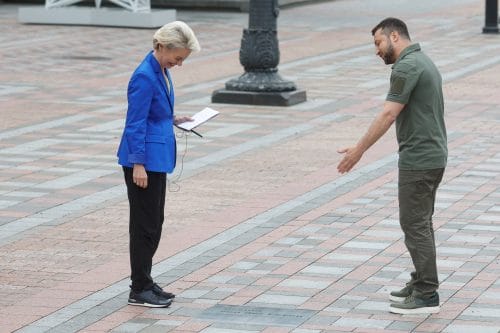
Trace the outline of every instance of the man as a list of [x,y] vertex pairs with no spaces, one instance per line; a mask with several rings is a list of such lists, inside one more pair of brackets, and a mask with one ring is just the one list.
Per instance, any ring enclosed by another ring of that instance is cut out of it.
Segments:
[[376,49],[376,54],[382,58],[386,64],[393,64],[389,91],[381,113],[374,120],[366,133],[355,146],[338,150],[339,153],[345,154],[337,168],[342,174],[351,170],[369,148],[396,122],[396,131],[399,148],[399,168],[398,191],[400,224],[405,237],[405,244],[411,256],[415,270],[411,274],[411,279],[402,290],[390,292],[390,311],[394,313],[407,314],[434,313],[439,312],[438,278],[434,234],[432,222],[436,192],[443,175],[447,160],[447,138],[444,120],[444,108],[441,76],[435,65],[421,50],[419,44],[412,44],[406,25],[403,21],[395,18],[386,18],[373,28],[372,32]]

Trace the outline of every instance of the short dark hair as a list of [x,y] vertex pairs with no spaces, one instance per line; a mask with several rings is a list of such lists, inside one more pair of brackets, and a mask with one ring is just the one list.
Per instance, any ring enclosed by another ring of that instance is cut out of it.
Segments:
[[410,40],[410,36],[406,25],[402,20],[396,18],[390,17],[388,17],[383,20],[372,29],[372,36],[374,36],[376,32],[380,29],[382,29],[384,34],[384,35],[389,36],[391,32],[396,31],[400,34],[399,35],[409,40]]

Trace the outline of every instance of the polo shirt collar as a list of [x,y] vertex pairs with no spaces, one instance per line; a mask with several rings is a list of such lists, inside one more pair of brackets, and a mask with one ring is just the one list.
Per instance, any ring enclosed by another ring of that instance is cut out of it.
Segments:
[[414,52],[421,51],[421,48],[418,42],[414,44],[410,45],[403,50],[396,61],[392,67],[395,65],[402,59],[409,54]]

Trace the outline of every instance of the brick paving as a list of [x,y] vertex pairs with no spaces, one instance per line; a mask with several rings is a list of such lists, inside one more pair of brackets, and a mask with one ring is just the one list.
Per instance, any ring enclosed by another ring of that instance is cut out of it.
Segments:
[[[402,2],[341,0],[282,9],[278,20],[281,52],[280,73],[307,91],[309,101],[288,108],[258,106],[210,104],[210,93],[243,72],[238,59],[241,32],[248,22],[247,14],[226,12],[178,11],[178,18],[190,22],[199,37],[203,52],[192,56],[181,69],[173,69],[178,114],[191,114],[208,105],[222,114],[201,129],[205,138],[178,136],[178,149],[183,161],[170,179],[163,239],[155,259],[153,274],[158,283],[179,295],[169,309],[149,309],[127,306],[128,282],[128,207],[121,172],[114,157],[126,111],[125,89],[131,72],[149,49],[153,30],[82,27],[21,25],[16,22],[17,6],[0,4],[0,158],[0,332],[201,332],[205,333],[434,332],[500,332],[500,154],[499,35],[481,35],[484,7],[472,0]],[[399,228],[396,192],[396,144],[393,130],[378,142],[351,173],[340,177],[335,168],[340,158],[335,150],[356,141],[380,109],[387,89],[390,70],[375,56],[369,29],[389,14],[407,20],[413,39],[434,59],[443,74],[450,153],[449,163],[438,197],[435,218],[442,307],[440,314],[407,316],[388,313],[388,291],[402,286],[409,276],[411,265]]]

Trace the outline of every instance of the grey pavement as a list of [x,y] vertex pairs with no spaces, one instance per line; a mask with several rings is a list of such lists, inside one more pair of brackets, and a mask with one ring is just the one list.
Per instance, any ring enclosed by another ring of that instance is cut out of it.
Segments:
[[[307,91],[308,101],[288,108],[210,103],[211,93],[242,72],[238,57],[242,30],[248,22],[248,14],[211,11],[178,11],[177,16],[193,26],[203,50],[172,71],[176,92],[176,113],[190,115],[208,105],[222,113],[200,129],[205,138],[178,133],[178,167],[170,179],[163,236],[152,273],[159,284],[178,295],[169,309],[149,309],[125,305],[128,293],[128,207],[121,171],[114,158],[126,113],[126,85],[132,71],[149,49],[154,30],[71,26],[22,25],[16,21],[18,5],[0,4],[0,249],[0,332],[201,332],[205,333],[434,332],[500,332],[500,115],[499,111],[500,35],[482,35],[484,4],[471,0],[429,1],[337,0],[283,8],[279,15],[280,74]],[[399,228],[397,202],[397,150],[394,131],[387,133],[349,174],[340,176],[335,169],[340,159],[336,149],[356,142],[381,108],[388,86],[390,68],[375,56],[370,29],[385,16],[397,16],[407,21],[413,41],[420,42],[443,74],[450,157],[438,198],[434,222],[436,231],[441,303],[440,314],[405,316],[388,313],[388,292],[404,285],[412,268]]]

